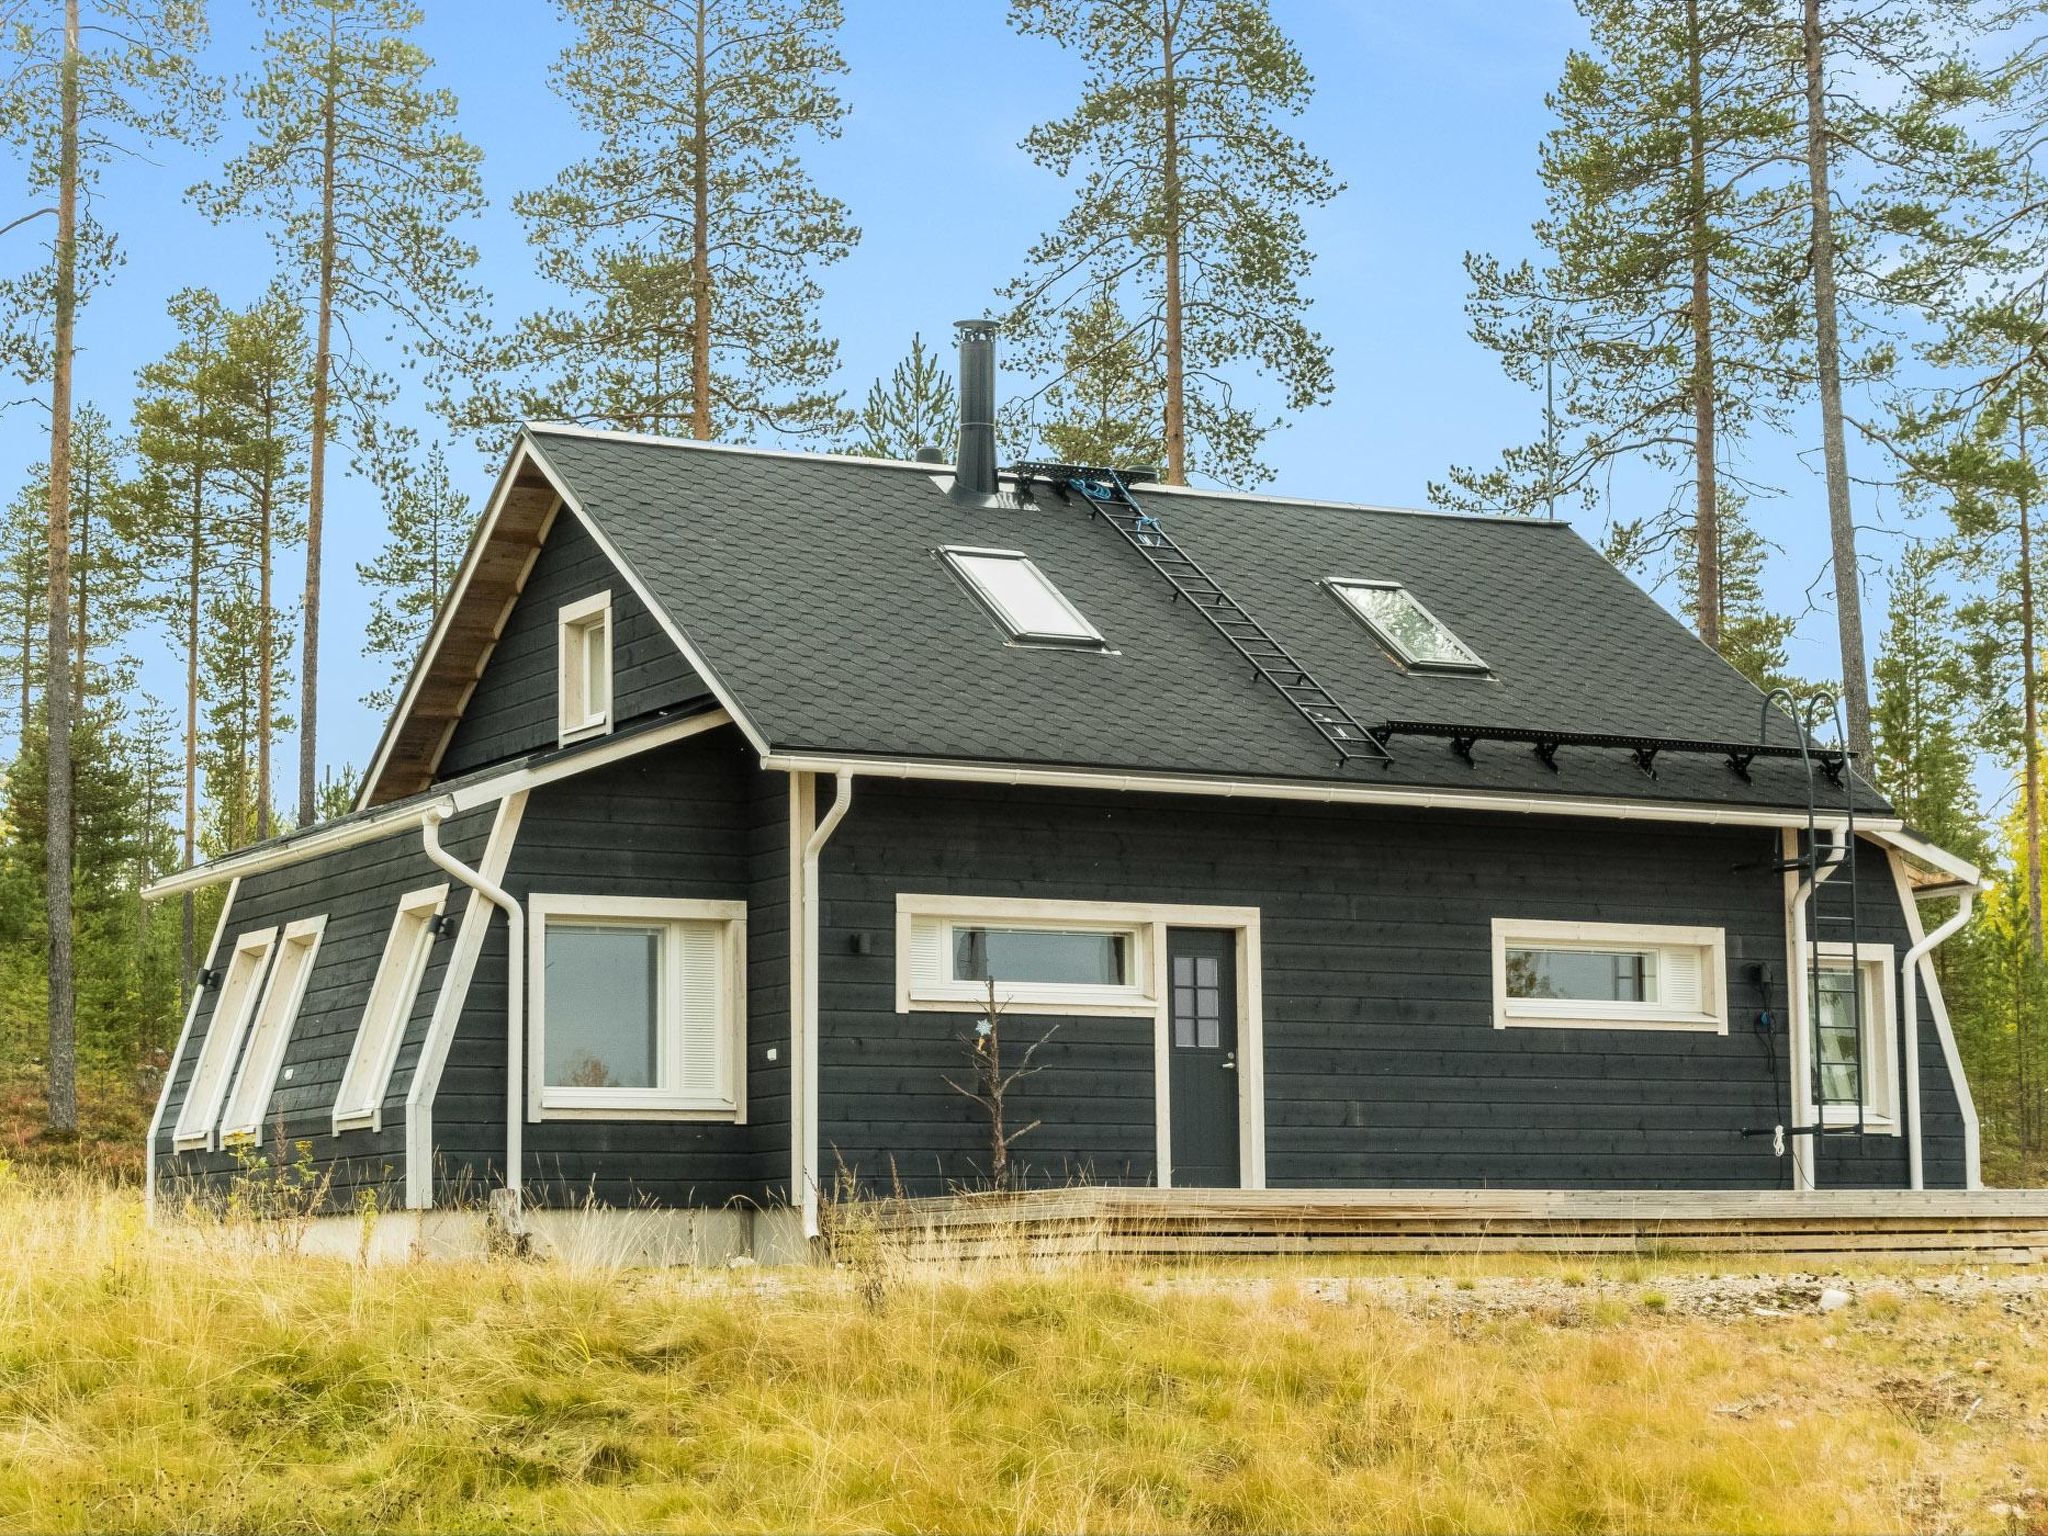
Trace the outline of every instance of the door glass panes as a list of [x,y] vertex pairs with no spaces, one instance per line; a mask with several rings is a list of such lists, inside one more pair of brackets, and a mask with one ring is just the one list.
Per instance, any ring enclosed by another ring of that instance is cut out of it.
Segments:
[[545,1085],[576,1088],[651,1088],[659,1086],[659,1011],[660,967],[665,931],[662,926],[557,922],[546,925]]
[[1215,957],[1179,955],[1173,958],[1172,1007],[1176,1046],[1183,1048],[1216,1049],[1221,1044],[1221,988],[1220,963]]
[[1507,996],[1522,999],[1558,999],[1580,1001],[1658,1003],[1658,955],[1655,950],[1614,950],[1525,947],[1516,946],[1506,951]]
[[1813,1009],[1820,1063],[1822,1103],[1855,1105],[1862,1100],[1857,1010],[1857,978],[1847,966],[1822,967],[1816,983],[1817,993]]
[[953,979],[957,981],[998,981],[1087,986],[1123,986],[1127,984],[1129,937],[1128,933],[962,926],[953,930]]

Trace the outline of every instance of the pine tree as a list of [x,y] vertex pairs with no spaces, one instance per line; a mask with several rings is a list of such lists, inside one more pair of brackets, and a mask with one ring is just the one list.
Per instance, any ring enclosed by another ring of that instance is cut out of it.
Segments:
[[335,329],[379,315],[404,326],[408,353],[427,361],[429,382],[445,403],[467,385],[482,325],[480,293],[467,278],[477,254],[457,230],[483,207],[478,150],[455,130],[456,98],[425,83],[431,61],[412,39],[423,14],[411,0],[266,0],[262,74],[240,83],[238,95],[256,133],[254,144],[191,194],[214,219],[249,216],[265,221],[280,259],[312,298],[314,317],[299,738],[298,819],[304,825],[315,812],[322,560],[327,485],[326,456],[338,404],[356,414],[359,440],[373,416],[362,371],[336,342]]
[[72,873],[73,701],[68,670],[55,663],[70,649],[71,521],[73,386],[81,280],[81,199],[92,191],[98,168],[114,154],[164,141],[210,138],[218,95],[192,62],[207,36],[201,0],[99,0],[87,24],[83,0],[21,0],[6,17],[4,42],[16,65],[0,90],[0,134],[25,151],[34,191],[52,193],[54,226],[48,286],[50,429],[46,643],[50,659],[43,698],[50,830],[47,839],[49,1054],[47,1087],[50,1127],[63,1135],[76,1130]]
[[201,846],[210,857],[253,843],[273,821],[272,809],[262,804],[263,783],[259,769],[261,747],[281,721],[264,719],[263,650],[266,640],[288,633],[277,616],[264,609],[247,569],[237,569],[208,601],[200,686],[204,715],[201,755],[207,792]]
[[[442,449],[437,443],[418,464],[409,453],[384,459],[378,473],[387,519],[387,540],[373,561],[356,566],[358,577],[373,594],[371,615],[365,637],[365,654],[383,658],[390,669],[388,682],[364,697],[363,703],[378,709],[390,709],[417,659],[470,540],[475,521],[469,498],[456,489]],[[403,450],[414,445],[409,436],[396,439]]]
[[[139,538],[167,587],[161,610],[185,663],[183,855],[188,866],[197,853],[202,646],[205,606],[219,562],[220,505],[237,446],[227,363],[229,312],[210,291],[190,288],[174,296],[168,308],[181,338],[163,358],[139,371],[135,409],[138,453],[145,466],[137,494]],[[190,977],[194,972],[196,903],[188,893],[181,905],[180,976]]]
[[1066,340],[1061,357],[1062,372],[1033,404],[1045,420],[1035,431],[1050,457],[1062,463],[1157,468],[1162,462],[1164,448],[1158,404],[1161,384],[1156,367],[1122,309],[1106,294],[1065,316]]
[[18,751],[23,750],[33,722],[47,632],[47,467],[39,465],[30,471],[20,492],[0,511],[0,656],[8,682],[7,701],[14,714],[12,729]]
[[1940,583],[1948,562],[1940,545],[1919,543],[1908,546],[1892,570],[1888,622],[1874,668],[1877,691],[1873,719],[1875,754],[1870,764],[1875,780],[1907,823],[1942,847],[1985,865],[1992,858],[1975,789],[1976,756],[1971,738],[1969,668],[1961,646],[1953,602]]
[[1022,145],[1038,164],[1066,179],[1080,173],[1070,212],[1028,251],[1028,272],[1005,288],[1008,328],[1029,371],[1048,372],[1067,348],[1066,314],[1108,295],[1137,320],[1146,374],[1159,377],[1158,418],[1166,481],[1183,485],[1192,467],[1232,483],[1266,478],[1257,452],[1276,423],[1238,403],[1234,379],[1248,369],[1273,379],[1289,412],[1327,402],[1332,387],[1329,348],[1306,323],[1303,285],[1312,263],[1302,212],[1329,202],[1341,189],[1328,166],[1280,125],[1307,109],[1313,81],[1299,53],[1272,21],[1265,0],[1011,0],[1010,23],[1021,35],[1047,38],[1079,56],[1085,70],[1080,101],[1067,117],[1034,127]]
[[800,142],[836,137],[846,109],[833,82],[846,68],[837,48],[840,0],[559,0],[578,33],[553,70],[553,85],[599,142],[593,155],[568,167],[547,187],[515,197],[546,279],[569,292],[569,304],[527,317],[512,347],[531,377],[515,404],[519,412],[707,439],[842,432],[848,421],[831,383],[838,349],[817,324],[818,269],[842,259],[859,239],[842,202],[817,189],[798,156]]
[[[1723,484],[1713,526],[1721,546],[1711,565],[1719,576],[1716,593],[1720,609],[1711,622],[1723,658],[1765,693],[1784,686],[1798,696],[1810,694],[1812,687],[1793,676],[1788,668],[1788,643],[1797,626],[1794,617],[1771,610],[1761,583],[1772,548],[1748,519],[1742,502]],[[1682,613],[1704,637],[1711,625],[1702,609],[1697,573],[1709,564],[1689,555],[1679,566]],[[1696,536],[1697,524],[1687,531],[1687,541]]]
[[1547,255],[1542,266],[1467,255],[1474,337],[1497,353],[1510,377],[1559,395],[1554,428],[1534,445],[1511,448],[1491,471],[1457,468],[1430,495],[1449,506],[1526,514],[1553,507],[1558,497],[1592,500],[1616,464],[1637,459],[1673,477],[1671,507],[1647,536],[1661,541],[1687,521],[1700,637],[1719,648],[1721,462],[1727,442],[1782,420],[1790,383],[1780,352],[1791,327],[1783,233],[1795,205],[1781,181],[1769,178],[1770,148],[1790,127],[1768,59],[1755,43],[1769,21],[1770,0],[1578,0],[1592,33],[1589,51],[1571,53],[1550,104],[1559,119],[1540,154],[1548,210],[1534,230]]
[[947,462],[955,458],[958,429],[958,404],[954,381],[933,352],[924,348],[920,334],[914,334],[910,350],[886,379],[874,382],[856,419],[858,436],[847,451],[860,456],[902,460],[913,459],[920,447],[935,446]]
[[235,555],[243,566],[253,568],[255,613],[254,662],[257,672],[257,730],[253,838],[271,836],[273,741],[278,730],[289,730],[293,721],[280,711],[277,695],[285,645],[280,635],[273,569],[276,549],[304,538],[305,522],[297,510],[305,493],[311,429],[309,384],[311,361],[302,309],[280,288],[274,287],[259,304],[226,320],[224,369],[233,448],[228,468],[239,506],[231,524]]

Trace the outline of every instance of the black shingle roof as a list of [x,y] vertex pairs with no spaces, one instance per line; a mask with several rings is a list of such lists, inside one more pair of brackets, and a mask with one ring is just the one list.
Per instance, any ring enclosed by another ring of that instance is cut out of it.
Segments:
[[[1747,785],[1719,758],[1664,755],[1652,780],[1619,749],[1564,748],[1554,774],[1525,745],[1481,744],[1470,767],[1441,740],[1395,737],[1391,769],[1357,763],[1339,772],[1332,751],[1122,539],[1079,500],[986,511],[952,503],[925,466],[731,450],[533,427],[531,440],[774,749],[1159,772],[1764,806],[1804,805],[1804,778],[1796,763],[1759,760]],[[1137,498],[1367,726],[1393,719],[1739,742],[1756,740],[1760,693],[1565,524],[1431,514],[1140,487]],[[1109,640],[1111,655],[1010,645],[932,553],[949,544],[1024,550]],[[1491,678],[1404,674],[1320,582],[1331,575],[1401,581],[1492,666]]]

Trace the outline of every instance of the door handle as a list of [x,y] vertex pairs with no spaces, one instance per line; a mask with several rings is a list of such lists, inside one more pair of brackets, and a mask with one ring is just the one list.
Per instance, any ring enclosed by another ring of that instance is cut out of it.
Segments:
[[1226,1054],[1221,1064],[1222,1070],[1235,1072],[1235,1056],[1234,1051]]

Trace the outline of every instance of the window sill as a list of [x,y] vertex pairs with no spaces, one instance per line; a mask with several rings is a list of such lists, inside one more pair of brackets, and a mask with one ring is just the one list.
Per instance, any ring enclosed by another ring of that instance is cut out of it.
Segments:
[[359,1130],[377,1131],[381,1129],[381,1110],[361,1113],[353,1113],[345,1116],[336,1114],[332,1120],[332,1134],[338,1136],[347,1132]]
[[211,1132],[196,1135],[174,1135],[172,1145],[175,1153],[215,1150]]
[[[1877,1114],[1866,1111],[1862,1119],[1863,1128],[1868,1132],[1897,1137],[1902,1134],[1902,1127],[1893,1115]],[[1828,1106],[1821,1112],[1820,1123],[1825,1127],[1854,1128],[1858,1122],[1854,1112],[1841,1106]]]
[[550,1104],[544,1101],[537,1107],[529,1111],[529,1122],[557,1120],[716,1122],[738,1123],[741,1117],[738,1107],[732,1104],[714,1105],[633,1104],[596,1105],[584,1104],[568,1105]]
[[558,745],[566,745],[608,734],[612,731],[612,722],[608,716],[594,721],[574,726],[558,722]]
[[[998,1008],[1034,1015],[1114,1016],[1152,1017],[1159,1007],[1156,998],[1126,991],[1079,991],[1058,995],[1017,991],[997,993]],[[988,997],[985,989],[978,992],[914,992],[908,1000],[910,1010],[967,1013],[987,1013]]]
[[1665,1018],[1631,1017],[1521,1015],[1508,1014],[1495,1017],[1494,1026],[1497,1030],[1513,1028],[1549,1028],[1699,1033],[1726,1035],[1726,1022],[1716,1017],[1702,1016]]

